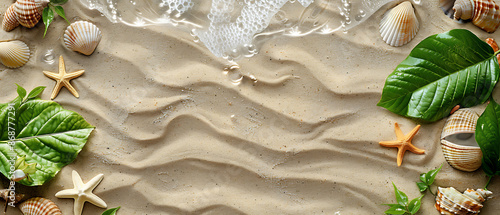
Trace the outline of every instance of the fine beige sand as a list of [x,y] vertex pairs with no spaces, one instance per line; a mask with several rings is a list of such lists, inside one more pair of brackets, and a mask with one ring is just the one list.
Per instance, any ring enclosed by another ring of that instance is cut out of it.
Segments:
[[[436,0],[425,1],[415,6],[420,22],[420,30],[413,42],[395,49],[383,42],[378,32],[379,22],[388,6],[379,10],[367,21],[344,33],[340,31],[329,35],[314,34],[302,37],[278,37],[265,41],[256,56],[239,60],[239,70],[225,73],[223,69],[231,65],[226,60],[216,57],[202,44],[194,42],[189,32],[167,25],[135,27],[111,23],[97,11],[85,8],[79,1],[72,0],[64,6],[70,22],[81,18],[95,23],[103,32],[103,39],[92,56],[85,56],[66,49],[61,38],[67,25],[61,18],[56,18],[43,40],[43,23],[32,29],[18,28],[11,32],[0,31],[0,39],[21,39],[29,44],[32,54],[28,64],[18,69],[9,69],[0,65],[0,102],[5,103],[17,96],[15,82],[30,90],[37,86],[48,86],[40,98],[48,100],[55,82],[43,75],[42,70],[57,71],[59,54],[64,57],[68,73],[85,68],[85,74],[71,82],[81,95],[78,100],[64,88],[55,100],[65,108],[78,112],[96,128],[86,145],[73,163],[63,168],[56,177],[40,187],[17,186],[18,192],[49,198],[59,205],[64,214],[73,214],[73,199],[56,199],[55,192],[73,187],[70,172],[77,170],[85,183],[100,172],[105,178],[93,192],[107,202],[109,208],[120,206],[119,215],[200,214],[222,215],[245,214],[259,215],[264,214],[381,214],[390,207],[381,204],[396,202],[391,181],[412,198],[420,195],[416,185],[420,174],[444,164],[434,184],[445,187],[453,186],[460,190],[483,187],[488,179],[482,170],[466,173],[454,169],[445,162],[439,141],[441,131],[446,119],[423,125],[412,143],[427,151],[423,156],[407,152],[401,167],[396,164],[396,149],[379,146],[378,141],[395,139],[394,123],[399,122],[405,135],[418,123],[395,114],[375,105],[380,98],[385,79],[418,42],[431,35],[457,28],[467,28],[483,39],[489,37],[500,39],[499,32],[488,34],[471,24],[458,24],[443,15]],[[494,178],[488,189],[494,192],[493,198],[486,202],[481,214],[496,214],[500,209],[500,177]],[[434,208],[434,197],[428,192],[423,199],[420,214],[439,214]],[[86,202],[83,214],[91,215],[101,214],[104,210]],[[0,6],[2,13],[12,1],[2,1]],[[497,86],[492,96],[500,102],[500,91]],[[233,83],[239,73],[244,74],[240,84]],[[21,214],[15,209],[9,208],[9,214]],[[9,183],[2,177],[3,188]],[[485,105],[476,108],[481,112]]]

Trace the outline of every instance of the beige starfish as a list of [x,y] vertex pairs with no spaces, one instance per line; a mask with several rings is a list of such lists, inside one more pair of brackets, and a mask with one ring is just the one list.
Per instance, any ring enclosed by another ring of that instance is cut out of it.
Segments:
[[59,74],[54,73],[47,71],[43,71],[44,74],[48,77],[55,80],[56,84],[52,93],[51,98],[52,100],[56,97],[63,86],[65,86],[75,97],[79,98],[79,94],[78,93],[70,83],[71,80],[80,76],[84,73],[84,70],[79,70],[75,72],[71,73],[66,73],[65,65],[63,57],[62,58],[62,54],[59,59]]
[[396,121],[395,126],[395,131],[397,138],[397,140],[391,141],[380,141],[379,144],[385,147],[397,147],[398,149],[397,162],[398,166],[401,166],[405,151],[409,150],[410,151],[417,154],[424,154],[425,150],[420,149],[412,145],[411,141],[418,131],[420,127],[420,125],[418,125],[409,133],[405,136],[401,130],[398,123]]
[[74,209],[74,215],[81,215],[83,208],[85,202],[87,201],[99,207],[103,208],[107,208],[107,204],[99,197],[92,193],[92,190],[101,182],[103,178],[103,174],[100,174],[91,179],[88,183],[84,184],[79,174],[73,169],[72,176],[72,180],[74,185],[74,189],[68,189],[60,191],[54,195],[59,198],[75,198]]

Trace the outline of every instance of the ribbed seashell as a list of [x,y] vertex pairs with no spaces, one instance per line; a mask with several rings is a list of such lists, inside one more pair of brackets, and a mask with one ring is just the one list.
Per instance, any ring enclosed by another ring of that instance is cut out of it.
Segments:
[[102,37],[101,32],[98,27],[91,23],[86,21],[78,21],[71,24],[66,30],[64,34],[64,42],[66,47],[74,51],[79,52],[85,55],[91,55],[94,51],[99,43]]
[[26,215],[62,215],[61,211],[55,203],[48,199],[43,198],[39,197],[35,197],[27,200],[20,204],[19,207],[23,214]]
[[[11,200],[10,201],[11,196],[9,196],[11,191],[12,190],[7,189],[3,189],[1,190],[0,191],[0,197],[3,198],[6,202],[10,202]],[[18,203],[19,202],[23,199],[25,195],[23,194],[16,193],[14,192],[15,193],[14,198],[14,203]]]
[[16,28],[19,24],[17,12],[15,10],[15,4],[12,4],[7,10],[4,15],[4,17],[2,21],[2,29],[8,32]]
[[455,11],[454,16],[455,19],[460,20],[458,19],[467,20],[472,19],[472,23],[487,32],[491,33],[495,31],[500,25],[500,7],[496,4],[494,0],[456,0],[453,9]]
[[448,163],[455,168],[464,171],[476,171],[481,165],[482,152],[475,140],[475,130],[478,117],[478,114],[471,110],[472,109],[459,109],[450,116],[446,122],[441,135],[441,145],[444,156]]
[[49,1],[47,0],[17,0],[15,4],[15,10],[18,16],[18,20],[21,25],[30,28],[34,27],[40,20],[42,16],[42,12],[44,7],[46,7]]
[[440,0],[439,2],[439,6],[445,14],[446,15],[451,18],[453,19],[454,17],[454,12],[453,8],[455,1],[456,0]]
[[436,196],[436,200],[435,207],[441,214],[445,215],[468,214],[479,214],[480,210],[483,206],[481,203],[485,201],[492,193],[492,192],[481,189],[476,190],[476,191],[469,189],[463,194],[458,191],[452,187],[446,188],[438,187],[438,191]]
[[8,41],[0,42],[0,62],[7,67],[12,68],[17,68],[23,66],[29,59],[30,55],[30,51],[28,46],[23,42],[19,40],[10,40],[12,41]]
[[419,29],[419,23],[412,5],[409,1],[405,1],[388,11],[384,16],[381,21],[379,30],[382,37],[384,41],[388,44],[392,46],[401,46],[407,43],[413,39],[417,33]]

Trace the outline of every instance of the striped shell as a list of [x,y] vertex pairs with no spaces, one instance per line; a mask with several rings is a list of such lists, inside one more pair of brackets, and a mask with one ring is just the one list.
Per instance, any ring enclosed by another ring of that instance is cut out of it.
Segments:
[[409,1],[405,1],[388,11],[384,16],[381,21],[379,30],[382,37],[384,41],[388,44],[392,46],[401,46],[407,43],[413,39],[417,33],[419,29],[419,23],[412,5]]
[[23,42],[19,40],[12,40],[10,41],[0,42],[0,62],[7,67],[12,68],[17,68],[22,66],[28,62],[30,55],[30,51],[28,46]]
[[91,55],[94,51],[99,43],[102,37],[101,32],[98,27],[91,23],[86,21],[78,21],[71,24],[66,30],[64,34],[64,42],[66,47],[74,51],[79,52],[85,55]]
[[14,190],[5,189],[1,189],[0,192],[0,197],[4,199],[6,202],[10,202],[12,197],[12,194],[14,194],[14,203],[18,203],[19,202],[23,199],[25,195],[23,194],[16,193],[14,192],[16,191],[12,192]]
[[19,207],[23,214],[26,215],[62,215],[61,211],[55,203],[50,200],[43,198],[39,197],[35,197],[27,200],[20,204]]
[[438,187],[438,191],[436,196],[436,200],[435,207],[440,213],[444,215],[467,214],[479,214],[480,210],[483,206],[482,203],[493,193],[482,189],[473,190],[469,189],[462,194],[453,187],[446,188]]
[[442,10],[445,14],[446,15],[453,19],[454,15],[453,5],[454,7],[455,0],[439,0],[439,5]]
[[4,15],[4,17],[2,21],[2,29],[8,32],[14,29],[18,26],[19,26],[19,23],[17,14],[15,10],[15,4],[12,4],[7,10]]
[[18,20],[21,25],[25,27],[30,28],[34,27],[40,20],[42,16],[42,14],[43,8],[47,6],[48,2],[47,0],[17,0],[15,4],[15,10],[18,16]]
[[472,23],[487,32],[492,33],[500,26],[500,7],[496,4],[494,0],[456,0],[453,9],[455,11],[454,16],[455,19],[467,20],[472,19]]
[[474,171],[480,167],[481,165],[482,152],[475,140],[474,136],[477,120],[479,115],[470,109],[459,109],[450,116],[446,122],[441,135],[441,145],[445,158],[450,165],[455,168],[464,171]]

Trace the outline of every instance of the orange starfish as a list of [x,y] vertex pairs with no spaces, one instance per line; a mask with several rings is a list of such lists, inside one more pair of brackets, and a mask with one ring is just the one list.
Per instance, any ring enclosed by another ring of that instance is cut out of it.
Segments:
[[418,148],[413,145],[412,145],[411,141],[418,131],[420,127],[420,125],[418,125],[409,133],[405,136],[401,130],[398,123],[396,121],[395,126],[395,131],[397,138],[397,140],[391,141],[381,141],[378,143],[382,146],[387,147],[397,147],[398,149],[397,162],[398,166],[401,166],[405,151],[409,150],[410,151],[417,154],[424,154],[426,150],[420,149]]

